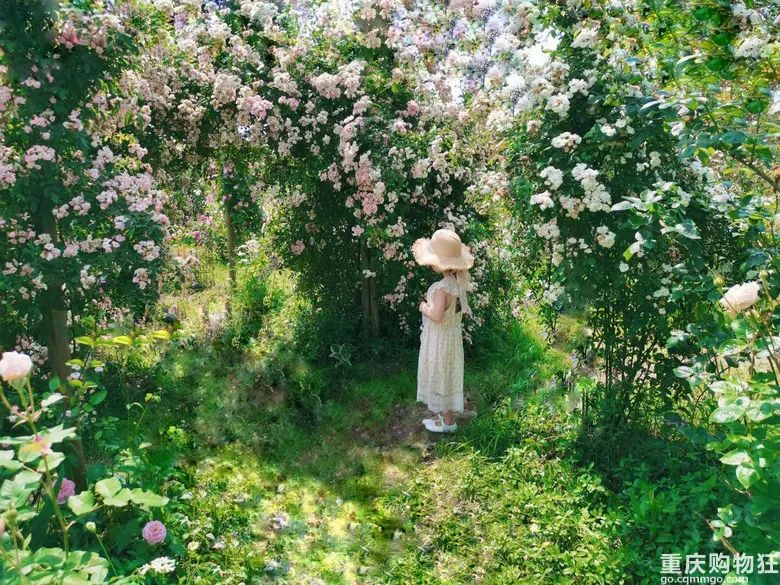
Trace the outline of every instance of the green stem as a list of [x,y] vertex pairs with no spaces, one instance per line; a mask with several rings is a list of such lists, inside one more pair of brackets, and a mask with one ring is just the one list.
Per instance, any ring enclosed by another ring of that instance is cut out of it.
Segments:
[[2,385],[0,385],[0,400],[9,412],[9,413],[12,412],[12,406],[5,396]]
[[[47,457],[44,453],[41,458],[44,465],[44,472],[45,478],[44,487],[53,507],[55,513],[63,533],[63,546],[65,553],[69,553],[69,543],[68,528],[61,511],[52,487],[53,483],[52,475],[49,466]],[[33,418],[29,418],[27,423],[31,429],[34,436],[38,435],[37,427]],[[29,376],[26,380],[26,387],[31,397],[33,396]],[[31,406],[34,412],[34,403],[31,403]]]
[[68,528],[61,511],[56,496],[53,491],[52,486],[53,481],[45,454],[42,458],[44,464],[46,479],[46,491],[51,501],[57,518],[63,533],[63,547],[66,554],[69,552],[69,543]]
[[101,548],[107,559],[116,577],[120,576],[118,572],[115,567],[110,555],[105,547],[103,542],[99,535],[95,531],[95,535]]
[[[54,493],[53,486],[53,478],[46,454],[42,454],[41,458],[44,468],[44,475],[43,488],[51,502],[63,535],[63,548],[66,555],[69,553],[69,543],[68,528],[57,501],[57,497]],[[38,435],[37,425],[35,423],[35,409],[34,396],[29,377],[27,377],[23,383],[13,385],[16,389],[25,408],[27,411],[27,397],[30,400],[29,405],[31,412],[30,416],[25,419],[34,437]],[[16,553],[17,567],[21,568],[21,560],[19,554],[19,548],[16,544],[17,530],[15,523],[11,526],[12,538]],[[1,387],[0,389],[0,399],[5,407],[11,411],[11,406]]]

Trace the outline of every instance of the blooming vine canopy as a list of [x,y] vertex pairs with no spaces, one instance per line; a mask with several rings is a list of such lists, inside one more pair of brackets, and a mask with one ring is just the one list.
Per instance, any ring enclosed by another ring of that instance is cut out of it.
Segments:
[[[144,162],[146,151],[130,133],[106,131],[105,122],[125,114],[115,110],[113,88],[134,52],[134,33],[127,20],[102,12],[89,13],[66,5],[56,10],[43,4],[9,3],[3,16],[3,44],[0,64],[0,263],[3,313],[14,317],[20,330],[33,331],[56,322],[51,312],[70,311],[75,318],[83,312],[132,307],[139,310],[156,295],[155,279],[162,265],[168,220],[164,212],[165,194],[156,187],[151,168]],[[46,339],[55,335],[53,331],[43,332]]]

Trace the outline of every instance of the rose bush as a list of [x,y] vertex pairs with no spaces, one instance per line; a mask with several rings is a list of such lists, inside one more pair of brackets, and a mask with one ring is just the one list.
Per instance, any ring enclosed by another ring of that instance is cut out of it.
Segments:
[[535,105],[514,141],[514,159],[523,173],[515,183],[520,215],[529,223],[525,242],[548,266],[540,277],[540,299],[555,308],[582,311],[593,332],[593,346],[603,370],[602,383],[593,396],[585,396],[584,413],[605,424],[625,426],[669,409],[686,387],[675,380],[674,369],[686,358],[681,346],[669,352],[665,345],[673,330],[683,327],[693,315],[704,310],[714,290],[709,267],[722,265],[733,257],[728,221],[708,196],[697,166],[675,164],[676,141],[659,115],[643,106],[650,100],[641,96],[643,82],[630,65],[605,59],[602,54],[619,51],[622,39],[588,28],[599,21],[607,31],[611,14],[594,10],[589,21],[564,9],[550,23],[561,28],[559,41],[544,76],[538,79]]
[[[143,160],[147,153],[132,135],[114,127],[116,119],[131,114],[116,107],[111,93],[137,49],[138,31],[148,24],[141,9],[132,4],[123,5],[123,11],[113,15],[94,7],[40,2],[8,2],[4,8],[0,25],[4,39],[0,60],[0,135],[4,141],[0,153],[0,256],[3,315],[2,335],[4,343],[30,344],[20,336],[32,336],[47,349],[38,353],[62,384],[62,391],[70,395],[70,328],[85,314],[121,315],[129,311],[138,317],[157,296],[156,280],[164,261],[168,219],[164,211],[165,194],[157,188],[149,166]],[[83,456],[77,448],[81,470],[76,477],[83,488]]]
[[[778,507],[763,495],[775,488],[776,398],[773,339],[777,332],[773,320],[776,240],[773,215],[779,190],[771,166],[777,155],[770,110],[777,82],[772,73],[777,58],[776,9],[767,5],[641,2],[627,9],[604,5],[572,5],[551,10],[544,16],[558,39],[548,72],[535,82],[535,104],[515,140],[515,160],[523,170],[515,188],[535,258],[547,258],[547,269],[527,271],[539,279],[552,322],[559,309],[580,309],[592,327],[592,345],[602,369],[595,402],[585,395],[584,409],[595,407],[603,422],[631,423],[636,415],[646,416],[651,426],[663,412],[686,416],[685,424],[701,424],[702,385],[710,385],[718,404],[709,422],[729,426],[725,435],[713,426],[711,449],[725,453],[721,461],[737,467],[736,477],[749,498],[742,504],[725,505],[710,527],[729,550],[771,551]],[[691,383],[691,390],[675,384],[674,375]],[[741,451],[754,443],[761,452]],[[759,42],[753,35],[756,30],[766,33]],[[738,283],[723,291],[724,282]]]
[[[162,143],[149,150],[162,153],[161,165],[185,160],[202,167],[217,157],[223,167],[218,198],[224,201],[228,256],[234,264],[237,245],[250,234],[263,235],[262,241],[300,275],[302,286],[315,296],[320,307],[353,329],[361,323],[366,334],[378,334],[380,311],[404,331],[411,332],[418,298],[424,291],[408,251],[411,242],[444,225],[459,229],[481,257],[475,279],[478,284],[490,267],[487,242],[490,231],[482,193],[472,187],[486,167],[487,151],[467,138],[473,122],[454,107],[416,101],[417,64],[409,60],[409,47],[400,35],[407,13],[400,3],[367,3],[346,15],[334,15],[329,7],[293,13],[265,3],[240,2],[236,4],[170,7],[176,42],[162,44],[157,52],[147,57],[144,73],[127,75],[127,91],[142,98],[153,118],[149,140],[160,142],[159,128],[167,128]],[[476,307],[488,306],[487,285],[477,294]],[[235,231],[237,215],[245,214],[244,229]],[[262,225],[258,220],[259,194],[263,200]]]
[[[0,384],[0,404],[14,427],[14,434],[0,437],[4,450],[0,451],[0,567],[6,583],[48,582],[133,583],[133,563],[120,571],[105,546],[115,548],[118,535],[134,524],[133,516],[125,520],[125,526],[113,526],[111,532],[107,524],[123,509],[146,515],[167,503],[168,499],[142,488],[139,476],[128,472],[126,453],[115,462],[115,467],[89,489],[77,492],[75,483],[63,474],[65,457],[61,445],[77,436],[72,414],[58,392],[41,393],[34,388],[30,378],[32,363],[28,355],[5,351],[0,363],[4,384]],[[165,529],[159,521],[151,521],[141,534],[149,542],[159,543],[164,539]]]

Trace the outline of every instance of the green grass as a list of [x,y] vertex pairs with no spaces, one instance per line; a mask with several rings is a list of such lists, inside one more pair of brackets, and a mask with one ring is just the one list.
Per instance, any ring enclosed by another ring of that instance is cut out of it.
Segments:
[[[161,451],[178,451],[180,463],[167,485],[172,501],[166,520],[173,534],[181,582],[202,583],[254,583],[606,584],[657,583],[660,551],[705,552],[714,549],[703,518],[712,516],[723,497],[699,454],[653,437],[638,437],[608,475],[590,463],[575,416],[565,409],[566,393],[560,381],[569,367],[566,354],[545,344],[532,317],[477,340],[467,359],[465,387],[470,406],[478,412],[455,437],[431,436],[418,424],[425,410],[415,405],[415,350],[398,350],[374,360],[365,358],[348,367],[313,362],[294,350],[299,316],[310,310],[285,274],[277,272],[259,289],[257,281],[246,284],[259,295],[239,295],[233,318],[208,340],[193,343],[185,339],[208,333],[202,307],[219,312],[221,295],[209,289],[170,300],[182,308],[184,340],[173,344],[159,363],[135,374],[152,383],[162,400],[145,417],[144,430]],[[567,348],[568,339],[557,339],[556,347]],[[637,458],[644,448],[649,457]]]

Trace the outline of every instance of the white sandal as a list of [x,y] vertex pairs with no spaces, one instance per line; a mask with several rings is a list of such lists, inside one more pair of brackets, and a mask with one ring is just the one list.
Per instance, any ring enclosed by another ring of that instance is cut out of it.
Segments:
[[433,424],[440,421],[443,422],[443,417],[440,413],[433,416],[435,417],[432,418],[424,418],[422,421],[423,426],[428,426],[429,424]]
[[443,418],[440,414],[438,420],[427,419],[429,420],[424,423],[426,428],[429,432],[440,433],[452,433],[457,431],[458,426],[456,422],[451,425],[445,423]]

